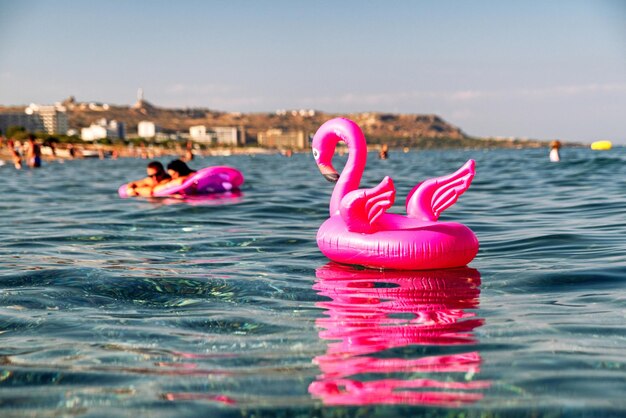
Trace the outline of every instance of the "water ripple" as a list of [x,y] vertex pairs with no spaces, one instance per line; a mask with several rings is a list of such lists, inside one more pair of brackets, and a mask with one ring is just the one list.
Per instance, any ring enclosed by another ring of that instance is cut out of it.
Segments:
[[[116,186],[144,173],[145,160],[47,162],[41,170],[17,172],[7,165],[1,167],[0,210],[4,219],[0,252],[0,408],[3,416],[239,416],[243,415],[367,416],[618,416],[626,413],[624,371],[626,296],[623,283],[626,276],[626,154],[619,147],[608,154],[581,149],[564,149],[560,164],[549,164],[545,150],[501,150],[392,152],[389,161],[371,158],[362,183],[370,188],[390,173],[398,189],[398,202],[392,211],[401,213],[404,197],[417,181],[452,172],[468,158],[477,160],[477,175],[469,191],[441,217],[468,224],[478,235],[482,248],[470,269],[456,276],[448,271],[401,277],[397,273],[330,267],[315,245],[316,230],[326,217],[332,186],[319,176],[309,155],[219,157],[194,161],[195,166],[226,164],[243,169],[247,182],[241,196],[197,204],[165,199],[118,199]],[[345,157],[336,157],[338,168],[346,162]]]

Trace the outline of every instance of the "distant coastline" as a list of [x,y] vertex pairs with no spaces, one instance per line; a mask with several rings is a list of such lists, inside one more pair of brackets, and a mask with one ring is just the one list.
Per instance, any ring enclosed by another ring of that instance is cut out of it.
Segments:
[[[548,146],[549,141],[513,138],[484,138],[468,135],[460,128],[449,123],[439,116],[431,114],[399,114],[375,112],[366,112],[340,115],[311,110],[279,110],[275,112],[261,113],[222,112],[203,108],[171,109],[155,106],[144,100],[139,100],[134,106],[120,106],[97,103],[80,103],[70,98],[61,103],[67,110],[67,117],[70,131],[76,132],[100,120],[114,120],[125,124],[127,132],[125,140],[109,141],[100,141],[100,149],[117,146],[125,155],[127,147],[133,148],[142,144],[168,150],[188,138],[189,127],[201,125],[208,127],[237,127],[243,137],[237,151],[232,147],[219,147],[203,144],[196,144],[197,152],[244,153],[266,152],[267,148],[286,148],[278,146],[257,148],[259,135],[274,130],[299,132],[304,136],[311,136],[323,122],[337,116],[343,116],[354,120],[363,130],[369,145],[387,144],[391,148],[428,149],[487,148],[538,148]],[[138,137],[136,126],[143,121],[151,121],[165,135],[176,140],[161,144]],[[99,148],[96,143],[86,143],[76,136],[61,136],[60,142],[71,142],[83,144],[86,150]],[[25,106],[0,106],[0,114],[24,112]],[[46,135],[39,135],[41,140],[46,140]],[[568,145],[578,145],[564,141]]]

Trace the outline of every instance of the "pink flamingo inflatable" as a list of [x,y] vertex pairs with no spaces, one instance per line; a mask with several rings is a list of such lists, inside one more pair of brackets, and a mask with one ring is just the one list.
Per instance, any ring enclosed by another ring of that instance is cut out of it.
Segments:
[[[485,322],[470,311],[479,307],[480,275],[478,271],[467,267],[434,271],[393,271],[381,272],[369,269],[361,270],[331,262],[316,271],[317,280],[313,288],[330,300],[315,304],[324,309],[327,316],[316,321],[321,339],[329,340],[327,351],[313,360],[320,368],[321,374],[309,387],[309,392],[327,405],[354,405],[393,404],[459,406],[481,400],[485,389],[490,388],[491,382],[474,378],[479,374],[482,361],[480,354],[471,347],[478,343],[473,332]],[[452,352],[426,355],[421,354],[420,346],[456,346]]]
[[[468,189],[475,173],[475,162],[470,160],[453,174],[424,181],[413,188],[407,197],[406,206],[407,216],[385,213],[394,204],[395,190],[392,179],[386,176],[379,185],[370,189],[358,189],[366,163],[367,149],[365,138],[360,128],[352,120],[336,118],[325,122],[317,131],[312,142],[312,152],[322,174],[330,181],[337,182],[330,201],[330,218],[320,226],[317,236],[317,242],[321,251],[333,261],[370,267],[409,270],[437,269],[465,266],[474,258],[478,251],[478,240],[469,228],[457,222],[436,222],[442,212],[454,204],[462,193]],[[332,165],[332,159],[338,141],[345,141],[350,156],[340,176]]]

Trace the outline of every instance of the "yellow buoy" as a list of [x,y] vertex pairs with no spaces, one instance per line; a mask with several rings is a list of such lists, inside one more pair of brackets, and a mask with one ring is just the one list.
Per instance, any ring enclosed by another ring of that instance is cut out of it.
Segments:
[[609,150],[613,147],[611,141],[604,140],[602,141],[597,141],[592,143],[591,145],[591,149],[594,150]]

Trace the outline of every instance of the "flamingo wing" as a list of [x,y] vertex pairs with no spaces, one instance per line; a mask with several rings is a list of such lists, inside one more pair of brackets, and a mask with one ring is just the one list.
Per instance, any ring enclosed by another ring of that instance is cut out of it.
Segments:
[[469,187],[475,174],[475,164],[474,160],[470,160],[454,173],[449,175],[427,180],[414,187],[409,194],[407,198],[406,208],[408,217],[420,219],[426,221],[436,221],[442,212],[453,205],[458,199]]
[[340,205],[340,214],[350,231],[354,232],[371,233],[376,231],[376,222],[394,202],[395,198],[395,189],[391,178],[385,177],[379,185],[369,189],[360,189],[352,191],[342,198]]

